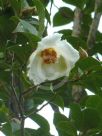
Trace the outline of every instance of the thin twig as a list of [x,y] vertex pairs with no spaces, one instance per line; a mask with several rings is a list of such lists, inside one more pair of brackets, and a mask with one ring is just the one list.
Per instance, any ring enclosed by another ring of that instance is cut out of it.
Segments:
[[24,122],[25,118],[24,118],[22,106],[18,98],[15,88],[15,84],[13,83],[15,83],[14,79],[15,81],[14,77],[13,68],[14,57],[14,53],[12,53],[12,67],[11,80],[11,85],[12,91],[16,100],[16,102],[18,106],[21,120],[21,136],[24,136]]
[[32,89],[35,89],[37,86],[34,85],[30,87],[22,93],[22,96],[24,96],[29,93],[32,92]]
[[95,1],[95,5],[94,12],[95,10],[94,18],[90,27],[90,28],[87,41],[87,45],[89,49],[93,47],[96,39],[96,34],[100,20],[102,12],[100,12],[98,11],[100,6],[102,6],[102,0],[97,0]]
[[34,114],[40,111],[41,110],[51,102],[53,100],[51,100],[47,102],[39,108],[35,110],[28,114],[25,118],[27,118],[33,114]]
[[[51,13],[53,2],[52,0],[51,0],[51,4],[49,13],[49,17],[51,17]],[[47,20],[46,27],[47,29],[49,21]]]
[[24,125],[25,119],[26,118],[22,117],[21,122],[21,136],[25,136]]
[[[41,88],[39,87],[43,85],[46,83],[54,83],[51,81],[47,82],[46,82],[39,84],[41,85],[35,85],[37,86],[34,85],[28,88],[28,89],[21,93],[23,94],[20,95],[25,96],[32,92],[33,90],[33,89],[37,88]],[[78,79],[74,79],[72,80],[66,80],[65,83],[72,82],[78,81],[76,80]],[[58,83],[59,79],[58,81],[56,80],[53,82],[55,83],[53,84]]]
[[[34,110],[25,117],[25,119],[33,114],[37,113],[38,112],[43,109],[46,105],[50,104],[56,97],[57,93],[58,95],[60,91],[57,91],[53,97],[46,103],[39,108],[39,109]],[[72,80],[69,81],[71,82],[75,82],[80,80],[79,77],[78,79]],[[64,82],[66,83],[70,82],[68,81],[69,82]],[[28,91],[30,91],[29,89]]]
[[12,53],[12,67],[11,80],[11,85],[12,91],[16,100],[17,104],[19,108],[20,113],[23,113],[20,111],[22,111],[19,101],[15,88],[14,82],[14,78],[13,67],[14,55],[14,53]]

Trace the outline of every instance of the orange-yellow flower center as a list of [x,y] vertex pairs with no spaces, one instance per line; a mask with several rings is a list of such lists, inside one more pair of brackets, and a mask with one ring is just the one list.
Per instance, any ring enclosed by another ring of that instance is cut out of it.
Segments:
[[56,51],[52,48],[46,48],[48,49],[44,49],[41,53],[41,57],[43,58],[44,63],[48,64],[55,63],[57,59],[57,55]]

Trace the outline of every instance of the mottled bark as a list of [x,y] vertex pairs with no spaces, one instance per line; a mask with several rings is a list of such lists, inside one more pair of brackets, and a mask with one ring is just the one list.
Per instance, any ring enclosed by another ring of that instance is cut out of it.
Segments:
[[91,25],[90,28],[87,41],[87,45],[89,49],[93,47],[95,43],[96,38],[96,34],[99,24],[102,12],[99,11],[100,6],[102,6],[102,0],[96,0],[95,3],[94,13],[95,11],[94,16],[94,17]]
[[76,37],[80,37],[79,36],[81,32],[81,25],[82,13],[81,9],[77,7],[75,10],[74,15],[74,22],[73,29],[72,36]]
[[[76,7],[74,14],[74,22],[72,34],[73,37],[79,37],[81,33],[81,26],[82,16],[82,12],[80,8]],[[82,97],[83,92],[83,88],[81,86],[77,85],[73,85],[72,89],[72,93],[73,99],[75,102],[79,102],[81,97]]]

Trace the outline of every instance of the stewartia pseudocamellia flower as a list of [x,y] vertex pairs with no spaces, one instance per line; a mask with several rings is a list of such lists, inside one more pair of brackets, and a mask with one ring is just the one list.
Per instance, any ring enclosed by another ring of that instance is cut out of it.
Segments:
[[62,34],[61,34],[56,33],[51,36],[47,36],[44,38],[39,42],[38,41],[38,46],[36,50],[32,53],[29,59],[29,63],[27,67],[28,68],[28,72],[27,74],[30,80],[32,80],[35,85],[37,85],[46,81],[51,81],[59,78],[64,76],[68,76],[70,71],[73,67],[76,62],[79,58],[79,54],[77,50],[72,47],[66,40],[61,40],[61,38]]

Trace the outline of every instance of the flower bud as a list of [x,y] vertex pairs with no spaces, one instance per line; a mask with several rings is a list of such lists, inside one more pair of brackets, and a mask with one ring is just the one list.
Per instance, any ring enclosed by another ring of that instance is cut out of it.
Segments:
[[86,51],[82,48],[80,46],[79,50],[80,58],[82,59],[88,57],[88,55]]

